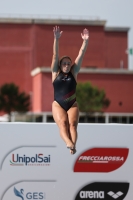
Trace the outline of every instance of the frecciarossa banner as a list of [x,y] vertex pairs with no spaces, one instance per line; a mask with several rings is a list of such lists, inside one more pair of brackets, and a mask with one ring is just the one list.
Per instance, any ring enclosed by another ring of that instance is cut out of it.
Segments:
[[129,150],[128,148],[92,148],[82,153],[77,159],[74,166],[74,172],[110,172],[115,170],[121,167],[125,162],[127,158]]

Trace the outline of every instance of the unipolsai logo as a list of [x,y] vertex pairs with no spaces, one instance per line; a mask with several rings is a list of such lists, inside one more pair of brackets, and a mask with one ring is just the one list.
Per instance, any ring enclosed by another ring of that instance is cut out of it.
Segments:
[[25,155],[20,155],[19,153],[15,154],[13,153],[11,157],[10,164],[12,166],[49,166],[51,161],[51,157],[50,155],[44,156],[43,153],[36,154],[33,156],[29,156],[28,154],[28,156],[24,154]]
[[95,199],[99,200],[103,199],[104,200],[112,200],[116,199],[119,200],[123,200],[127,194],[127,193],[129,189],[129,183],[117,182],[96,182],[89,184],[84,187],[80,190],[76,196],[75,200],[87,199],[91,199],[91,200]]
[[20,188],[22,189],[19,190],[14,187],[14,192],[15,196],[22,200],[31,199],[31,200],[36,199],[45,199],[45,193],[43,192],[31,192],[31,191],[24,193],[24,189]]

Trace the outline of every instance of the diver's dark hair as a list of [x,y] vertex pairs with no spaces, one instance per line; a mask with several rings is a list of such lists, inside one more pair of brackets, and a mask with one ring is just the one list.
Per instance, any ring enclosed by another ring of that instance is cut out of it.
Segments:
[[72,62],[71,58],[69,56],[65,55],[66,56],[62,56],[59,61],[59,66],[61,66],[61,63],[64,58],[67,58]]

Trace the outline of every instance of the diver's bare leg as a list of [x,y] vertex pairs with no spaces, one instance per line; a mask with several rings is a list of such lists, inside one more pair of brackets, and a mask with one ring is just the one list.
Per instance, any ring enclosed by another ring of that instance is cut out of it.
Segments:
[[[75,101],[75,103],[67,112],[68,116],[69,126],[70,137],[74,145],[75,146],[76,146],[77,136],[77,127],[79,119],[79,111],[77,103]],[[71,153],[75,153],[73,152],[71,151]]]
[[60,135],[68,147],[69,147],[73,148],[74,146],[74,145],[70,138],[68,130],[68,115],[66,111],[56,102],[54,101],[52,105],[52,109],[53,117],[55,121],[58,126],[60,131]]

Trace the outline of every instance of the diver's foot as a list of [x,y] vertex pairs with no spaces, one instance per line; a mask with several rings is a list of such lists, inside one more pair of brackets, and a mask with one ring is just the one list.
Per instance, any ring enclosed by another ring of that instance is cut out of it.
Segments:
[[76,148],[74,148],[76,147],[72,148],[71,147],[70,152],[72,155],[76,153]]
[[67,146],[67,148],[71,150],[72,149],[74,148],[73,144],[72,146]]
[[74,144],[72,143],[67,143],[66,145],[68,149],[73,149],[74,148]]

